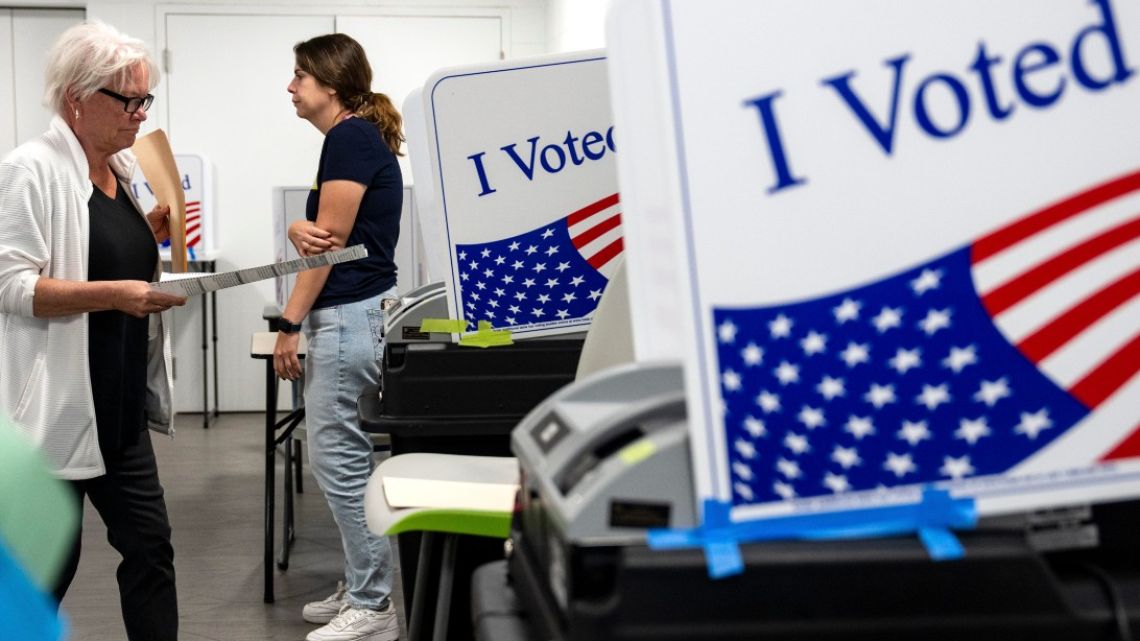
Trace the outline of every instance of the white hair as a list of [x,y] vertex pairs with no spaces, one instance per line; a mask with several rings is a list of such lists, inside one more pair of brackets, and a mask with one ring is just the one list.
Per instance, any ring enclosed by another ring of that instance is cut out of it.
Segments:
[[49,52],[45,76],[44,104],[60,115],[66,112],[68,96],[83,101],[101,88],[126,83],[132,70],[142,64],[149,70],[149,92],[159,82],[159,70],[149,51],[141,40],[127,36],[113,27],[97,20],[92,20],[70,28],[61,35]]

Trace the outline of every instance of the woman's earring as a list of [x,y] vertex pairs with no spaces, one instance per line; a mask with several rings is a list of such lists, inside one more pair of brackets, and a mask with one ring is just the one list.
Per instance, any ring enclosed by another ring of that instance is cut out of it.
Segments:
[[76,120],[78,120],[80,116],[79,111],[78,109],[74,109],[76,110],[74,111]]

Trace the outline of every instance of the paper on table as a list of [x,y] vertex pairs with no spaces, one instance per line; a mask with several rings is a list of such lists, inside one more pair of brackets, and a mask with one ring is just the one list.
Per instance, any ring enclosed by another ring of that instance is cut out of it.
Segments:
[[508,512],[512,510],[518,485],[510,483],[468,482],[430,479],[393,477],[385,476],[383,482],[385,497],[391,508],[432,508]]
[[162,274],[162,281],[149,283],[153,289],[181,296],[192,296],[272,278],[310,269],[347,262],[366,257],[368,253],[363,245],[355,245],[339,251],[234,271],[212,274]]
[[165,132],[161,128],[137,139],[132,149],[137,158],[143,174],[156,199],[156,204],[170,207],[169,222],[171,249],[171,262],[173,271],[183,273],[188,270],[188,264],[185,221],[185,194],[182,187],[181,175],[176,163]]

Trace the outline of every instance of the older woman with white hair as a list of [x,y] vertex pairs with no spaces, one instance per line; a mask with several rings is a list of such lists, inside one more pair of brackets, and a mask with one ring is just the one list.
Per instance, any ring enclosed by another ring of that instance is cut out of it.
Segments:
[[[69,481],[78,504],[87,496],[108,528],[108,539],[123,557],[117,573],[121,605],[129,640],[164,640],[177,638],[177,604],[169,522],[148,429],[171,432],[172,366],[168,325],[159,313],[186,300],[156,291],[148,285],[161,271],[157,243],[167,236],[168,209],[159,207],[143,215],[128,186],[136,162],[129,150],[152,102],[159,71],[142,42],[96,21],[71,28],[62,35],[48,56],[46,102],[57,113],[47,132],[17,148],[0,163],[0,408],[34,441],[58,476]],[[74,576],[79,556],[79,536],[54,593],[61,599]]]

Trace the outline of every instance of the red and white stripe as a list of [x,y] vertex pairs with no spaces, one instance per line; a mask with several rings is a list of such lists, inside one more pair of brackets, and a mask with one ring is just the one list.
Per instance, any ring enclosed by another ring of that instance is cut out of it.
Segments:
[[614,264],[613,260],[623,252],[623,245],[619,195],[615,193],[570,214],[566,221],[571,241],[580,254],[597,270],[609,279]]
[[[1140,454],[1137,430],[1140,426],[1140,292],[1140,172],[1135,172],[1082,192],[1021,219],[978,240],[972,247],[973,279],[981,300],[1003,334],[1037,367],[1095,413],[1084,422],[1102,423],[1096,445],[1085,437],[1084,447],[1101,448],[1099,452],[1082,452],[1094,459]],[[1069,450],[1074,460],[1084,458]]]
[[187,246],[197,248],[201,240],[201,201],[186,202],[186,218],[185,222],[186,228],[186,238]]

